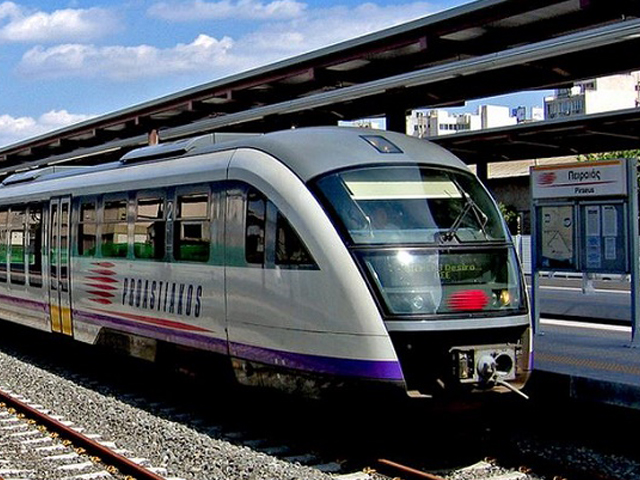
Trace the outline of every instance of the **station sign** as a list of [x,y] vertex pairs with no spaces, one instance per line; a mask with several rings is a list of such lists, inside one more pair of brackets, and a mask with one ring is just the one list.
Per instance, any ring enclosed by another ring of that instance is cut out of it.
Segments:
[[534,332],[540,333],[540,271],[562,271],[582,273],[583,291],[587,290],[590,280],[587,274],[630,274],[632,333],[631,345],[640,349],[640,233],[638,195],[639,158],[627,158],[602,161],[531,167],[530,178],[532,205],[532,247],[531,302]]
[[548,166],[531,167],[531,193],[533,199],[570,198],[588,198],[596,196],[618,196],[627,194],[627,181],[626,176],[627,168],[623,159],[596,162],[585,162]]

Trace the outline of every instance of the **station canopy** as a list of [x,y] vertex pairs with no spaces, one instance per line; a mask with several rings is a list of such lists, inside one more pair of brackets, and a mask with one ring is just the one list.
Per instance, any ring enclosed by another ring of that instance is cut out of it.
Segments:
[[107,161],[133,148],[148,143],[149,132],[157,132],[161,142],[209,132],[263,132],[302,126],[334,124],[338,121],[380,116],[395,118],[396,125],[404,125],[404,113],[411,108],[429,108],[463,105],[465,101],[518,91],[567,87],[577,80],[640,69],[640,3],[636,0],[481,0],[463,6],[236,75],[108,114],[0,149],[0,174],[63,162],[88,164]]
[[429,138],[463,159],[467,164],[485,164],[491,162],[498,162],[582,155],[601,152],[610,152],[640,149],[640,108],[629,109],[585,115],[577,115],[566,118],[520,124],[515,126],[503,127],[445,135]]

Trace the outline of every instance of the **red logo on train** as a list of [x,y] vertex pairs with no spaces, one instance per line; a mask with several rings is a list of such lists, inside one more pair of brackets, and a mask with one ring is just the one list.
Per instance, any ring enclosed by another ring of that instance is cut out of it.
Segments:
[[85,280],[84,284],[86,292],[90,295],[89,300],[104,305],[111,305],[115,296],[115,291],[118,288],[112,284],[119,282],[115,277],[116,273],[113,269],[115,264],[107,262],[99,262],[90,264],[94,267],[89,271],[89,275],[85,275]]

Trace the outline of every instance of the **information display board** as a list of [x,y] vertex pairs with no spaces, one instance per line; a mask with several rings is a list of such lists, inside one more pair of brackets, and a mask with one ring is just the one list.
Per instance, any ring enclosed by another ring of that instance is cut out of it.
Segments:
[[575,243],[575,208],[573,204],[566,205],[545,205],[538,208],[536,220],[540,226],[538,230],[541,239],[535,243],[539,246],[538,265],[539,269],[560,270],[569,270],[576,271],[578,267],[578,261]]
[[597,273],[609,273],[613,272],[630,273],[628,257],[626,210],[625,205],[621,202],[616,203],[599,203],[591,204],[587,203],[581,204],[581,216],[584,220],[580,223],[583,231],[579,235],[583,242],[581,263],[583,271]]
[[535,267],[539,270],[624,274],[630,273],[627,209],[624,200],[627,194],[626,165],[622,159],[602,162],[585,162],[532,168],[531,173],[535,239],[534,244],[534,255]]
[[632,346],[640,348],[640,265],[638,187],[638,158],[594,162],[585,162],[532,168],[530,172],[532,201],[532,257],[531,300],[535,334],[540,334],[539,321],[539,271],[565,271],[582,273],[584,281],[589,273],[631,274],[631,290]]

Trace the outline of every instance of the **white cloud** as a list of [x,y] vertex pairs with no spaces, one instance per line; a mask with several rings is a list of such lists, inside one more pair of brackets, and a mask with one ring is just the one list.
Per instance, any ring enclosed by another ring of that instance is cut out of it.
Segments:
[[219,39],[201,33],[193,42],[168,48],[160,48],[150,45],[128,46],[99,46],[73,43],[49,47],[39,46],[32,48],[24,54],[18,68],[19,73],[32,79],[49,78],[106,78],[119,81],[132,81],[140,79],[182,74],[196,74],[200,79],[204,75],[214,79],[352,38],[419,17],[433,13],[433,8],[427,3],[416,3],[380,6],[368,3],[353,8],[341,7],[318,9],[307,12],[304,17],[287,21],[269,22],[250,34],[234,40],[226,36]]
[[11,2],[5,2],[0,5],[0,41],[9,42],[44,42],[48,43],[81,39],[88,40],[99,38],[118,29],[118,24],[116,18],[110,11],[100,8],[58,10],[51,13],[29,11]]
[[79,114],[75,114],[71,113],[66,110],[52,110],[43,114],[38,118],[37,124],[43,128],[51,130],[51,129],[60,128],[73,124],[78,123],[93,117],[95,115]]
[[306,4],[293,0],[275,0],[269,3],[265,3],[255,0],[240,0],[236,1],[226,0],[215,2],[200,0],[191,0],[189,1],[172,1],[156,3],[149,8],[148,14],[153,17],[172,22],[179,22],[200,20],[231,19],[268,20],[288,19],[300,17],[306,8]]
[[260,55],[264,52],[280,53],[287,56],[312,50],[352,38],[354,38],[414,19],[432,14],[436,11],[431,4],[419,1],[411,3],[380,6],[372,3],[365,3],[352,8],[344,6],[312,10],[303,18],[288,22],[280,22],[267,25],[244,38],[238,41],[238,52],[246,49]]
[[21,11],[19,6],[12,2],[7,1],[0,3],[0,20],[6,18],[17,18],[20,14]]
[[142,45],[133,47],[117,46],[98,47],[93,45],[69,44],[45,48],[40,46],[30,49],[23,57],[18,69],[21,74],[33,77],[44,78],[80,77],[88,78],[104,77],[119,81],[203,71],[209,71],[213,68],[228,65],[231,61],[228,57],[228,51],[233,47],[233,41],[226,36],[220,40],[204,35],[200,35],[190,44],[179,44],[173,48],[163,49],[147,45]]
[[65,110],[52,110],[42,115],[38,118],[28,117],[15,117],[5,114],[0,116],[0,145],[7,145],[73,124],[86,120],[92,117],[91,115],[76,114],[72,114]]

